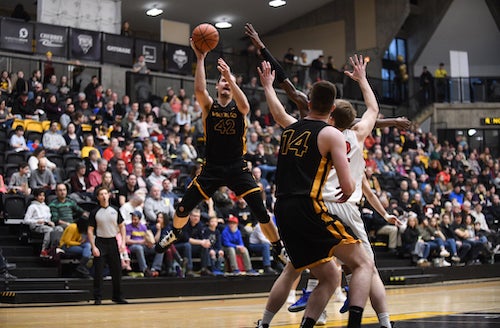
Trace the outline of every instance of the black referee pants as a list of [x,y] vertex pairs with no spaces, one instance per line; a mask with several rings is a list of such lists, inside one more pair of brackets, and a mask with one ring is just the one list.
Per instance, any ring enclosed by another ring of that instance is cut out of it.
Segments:
[[94,281],[94,299],[98,300],[102,300],[103,278],[103,274],[104,264],[107,263],[109,267],[112,279],[112,285],[113,289],[112,298],[114,300],[118,300],[122,299],[121,286],[121,260],[116,238],[104,238],[96,237],[96,245],[100,252],[100,257],[94,257],[94,266],[95,270]]

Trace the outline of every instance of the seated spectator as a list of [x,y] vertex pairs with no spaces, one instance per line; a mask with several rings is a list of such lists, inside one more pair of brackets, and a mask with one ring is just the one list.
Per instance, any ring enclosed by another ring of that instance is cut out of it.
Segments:
[[53,229],[55,225],[51,220],[51,212],[49,207],[45,203],[45,191],[42,189],[35,189],[33,193],[34,199],[29,206],[25,214],[24,220],[24,224],[29,225],[30,230],[40,233],[44,235],[42,243],[42,247],[40,257],[48,257],[49,255],[48,251],[50,242],[50,236]]
[[459,239],[457,239],[451,222],[451,216],[447,213],[443,213],[441,217],[441,221],[440,228],[447,241],[453,239],[456,245],[457,251],[457,255],[462,263],[468,258],[468,255],[471,250],[471,245],[468,243],[464,243]]
[[130,199],[136,192],[139,188],[137,183],[137,179],[135,174],[131,173],[133,174],[129,174],[127,178],[123,187],[118,190],[119,204],[121,206],[130,200]]
[[388,222],[378,213],[369,207],[364,207],[361,212],[363,220],[367,229],[372,237],[379,235],[388,236],[388,250],[390,254],[397,254],[397,247],[401,245],[401,239],[398,228],[394,225]]
[[161,212],[165,214],[170,218],[173,218],[174,212],[175,211],[173,205],[168,198],[163,199],[161,196],[161,190],[158,186],[153,186],[148,197],[146,199],[144,205],[144,211],[148,225],[156,225],[156,219],[157,213]]
[[450,263],[446,262],[445,258],[450,256],[450,253],[445,249],[444,242],[440,235],[435,228],[429,225],[429,219],[426,217],[424,217],[419,227],[421,239],[428,244],[432,253],[433,249],[438,251],[439,259],[439,266],[450,266]]
[[173,185],[169,178],[165,178],[162,182],[162,187],[161,196],[163,199],[167,198],[169,199],[171,204],[176,205],[179,200],[179,196],[175,193],[173,191]]
[[[480,258],[482,254],[480,253],[485,250],[483,244],[475,240],[475,238],[471,228],[468,227],[465,220],[464,221],[462,215],[454,215],[454,220],[451,226],[455,234],[457,242],[459,240],[461,243],[469,245],[470,251],[464,259],[467,265],[472,265],[481,264]],[[471,218],[467,221],[472,222]]]
[[146,180],[144,174],[144,167],[142,164],[138,163],[137,162],[134,166],[133,173],[135,174],[137,183],[139,189],[141,189],[146,193],[148,192]]
[[[118,195],[119,192],[114,186],[112,178],[112,174],[107,171],[103,174],[101,184],[96,187],[96,190],[100,188],[101,187],[105,187],[109,192],[109,200],[111,204],[115,206],[119,206],[119,202]],[[95,198],[98,196],[94,194]]]
[[105,159],[109,162],[114,155],[114,148],[119,146],[119,142],[117,138],[111,138],[109,145],[104,150],[102,156]]
[[97,170],[90,172],[88,176],[89,177],[89,181],[91,186],[97,189],[98,186],[102,183],[102,179],[105,172],[107,172],[108,166],[108,161],[102,158],[98,160],[98,165]]
[[[200,222],[201,216],[201,212],[199,208],[195,208],[190,212],[188,224],[184,227],[183,232],[186,236],[190,245],[191,251],[191,256],[199,256],[201,261],[201,269],[200,273],[202,276],[209,275],[213,275],[212,271],[208,268],[211,264],[209,255],[209,251],[212,245],[210,240],[204,238],[203,233],[205,229],[205,225]],[[190,265],[188,261],[188,270],[190,270]],[[191,267],[192,270],[192,264]]]
[[69,122],[67,126],[66,132],[63,136],[67,146],[69,147],[69,152],[74,154],[80,157],[81,156],[82,140],[81,136],[78,135],[76,130],[76,126],[73,122]]
[[407,223],[407,227],[404,232],[402,236],[403,243],[403,247],[405,251],[416,257],[416,262],[417,266],[426,267],[430,266],[430,262],[428,261],[428,257],[430,253],[430,246],[422,240],[421,235],[420,229],[418,227],[418,220],[416,214],[410,212]]
[[249,241],[248,248],[250,252],[254,252],[262,256],[263,260],[262,259],[264,270],[264,274],[278,274],[271,266],[270,257],[271,248],[271,244],[268,239],[264,235],[258,222],[250,235]]
[[77,202],[85,202],[92,201],[94,190],[95,187],[91,186],[90,182],[86,174],[86,165],[82,162],[77,164],[75,173],[70,177],[70,184],[72,192],[69,196]]
[[46,151],[44,147],[39,146],[35,149],[31,155],[28,160],[29,168],[30,166],[30,171],[32,172],[38,168],[38,163],[40,159],[44,159],[46,163],[46,168],[50,170],[52,172],[54,172],[57,167],[57,165],[46,158]]
[[31,172],[30,180],[30,186],[33,190],[36,189],[42,189],[48,194],[54,191],[56,186],[56,181],[53,174],[47,168],[47,161],[44,157],[38,161],[38,168]]
[[55,229],[62,231],[70,224],[83,216],[88,216],[88,212],[84,211],[82,208],[77,205],[75,201],[67,197],[67,186],[63,183],[59,183],[56,187],[56,194],[57,198],[52,201],[49,205],[51,211],[51,215],[52,222],[54,222],[56,226]]
[[237,262],[236,255],[241,255],[243,259],[244,268],[247,274],[252,275],[259,275],[255,270],[253,270],[248,250],[244,245],[241,233],[238,228],[238,219],[230,214],[228,221],[228,224],[221,234],[221,240],[224,251],[228,258],[230,267],[233,274],[241,274]]
[[[181,268],[184,263],[184,259],[182,259],[174,244],[172,244],[166,249],[164,259],[165,257],[165,268],[167,275],[172,276],[178,276],[180,277],[184,275]],[[155,242],[158,242],[163,236],[169,232],[172,228],[170,221],[162,212],[157,214],[157,220],[156,225],[151,227],[151,229],[155,239]]]
[[[122,188],[125,184],[126,178],[127,178],[129,174],[127,170],[126,169],[126,164],[124,160],[120,158],[115,161],[114,164],[111,164],[111,171],[113,183],[116,189],[118,189]],[[115,150],[119,148],[121,153],[121,148],[116,146]]]
[[24,130],[23,126],[19,125],[15,127],[15,132],[11,137],[9,141],[9,144],[12,149],[18,152],[23,151],[29,151],[29,149],[27,145],[26,140],[24,136]]
[[[154,249],[154,240],[147,240],[147,235],[148,231],[146,226],[140,223],[142,216],[141,212],[137,211],[131,212],[132,222],[126,225],[126,243],[130,251],[136,258],[138,262],[140,272],[144,273],[145,276],[152,277],[158,277],[161,271],[164,253],[156,253]],[[148,269],[146,258],[147,256],[154,254],[154,259],[150,269]]]
[[218,223],[218,218],[215,216],[211,216],[208,221],[208,225],[205,228],[203,232],[203,239],[209,240],[211,245],[209,249],[209,254],[210,262],[209,267],[214,275],[219,275],[223,274],[224,270],[224,251],[222,250],[221,237],[220,231],[217,229]]
[[85,157],[84,160],[86,167],[86,172],[87,176],[92,172],[98,169],[98,161],[100,158],[97,150],[90,150],[88,157]]
[[84,137],[83,142],[83,146],[81,150],[81,157],[84,158],[89,157],[89,153],[92,149],[93,150],[97,151],[97,157],[100,159],[101,155],[98,148],[96,148],[94,137],[92,134],[89,134]]
[[458,257],[457,248],[456,242],[454,238],[447,238],[442,231],[438,221],[440,215],[436,213],[429,219],[428,229],[430,233],[434,235],[436,239],[440,239],[443,240],[445,249],[451,254],[451,261],[456,264],[462,260]]
[[47,151],[53,153],[58,153],[63,154],[69,152],[69,148],[64,137],[60,134],[59,127],[59,123],[56,121],[52,121],[49,129],[43,135],[42,142]]
[[162,173],[163,166],[159,163],[158,163],[153,166],[153,172],[147,177],[146,182],[150,190],[152,188],[151,187],[155,186],[161,189],[163,188],[163,182],[166,178]]
[[91,246],[86,236],[88,224],[88,220],[85,218],[79,218],[77,221],[70,224],[66,227],[60,239],[59,246],[65,253],[66,255],[79,257],[80,264],[76,267],[75,272],[79,277],[85,278],[89,278],[89,271],[87,265],[91,257]]
[[147,223],[144,217],[143,213],[143,209],[144,199],[138,195],[135,195],[131,197],[129,201],[123,204],[120,208],[120,212],[123,218],[126,225],[131,223],[132,219],[131,213],[136,212],[140,212],[141,214],[141,224],[142,224],[146,225]]
[[31,195],[31,189],[29,186],[29,173],[30,171],[28,163],[24,162],[20,162],[18,166],[18,172],[13,173],[9,181],[9,184],[7,190],[12,193],[18,193],[24,195]]

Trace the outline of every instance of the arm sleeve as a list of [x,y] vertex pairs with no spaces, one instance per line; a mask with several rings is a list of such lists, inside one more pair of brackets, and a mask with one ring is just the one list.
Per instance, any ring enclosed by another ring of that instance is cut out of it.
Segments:
[[276,72],[276,79],[278,83],[282,83],[288,77],[286,77],[282,67],[279,63],[272,55],[268,50],[267,48],[264,48],[260,50],[263,57],[266,61],[269,61],[272,67]]

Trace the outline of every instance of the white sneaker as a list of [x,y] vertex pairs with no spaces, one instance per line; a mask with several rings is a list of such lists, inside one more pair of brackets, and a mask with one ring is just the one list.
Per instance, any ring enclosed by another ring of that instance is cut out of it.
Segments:
[[321,326],[322,326],[326,325],[327,321],[327,314],[325,309],[321,314],[317,321],[316,320],[316,325]]
[[440,256],[441,257],[449,257],[450,255],[450,254],[447,250],[443,249],[442,251],[441,249]]
[[446,267],[452,266],[450,265],[452,264],[448,262],[444,259],[442,259],[442,261],[441,266]]
[[339,286],[335,291],[333,297],[333,301],[335,302],[344,303],[346,299],[346,297],[343,293],[341,288]]
[[286,303],[289,304],[294,304],[296,301],[296,296],[294,295],[289,295],[287,298]]

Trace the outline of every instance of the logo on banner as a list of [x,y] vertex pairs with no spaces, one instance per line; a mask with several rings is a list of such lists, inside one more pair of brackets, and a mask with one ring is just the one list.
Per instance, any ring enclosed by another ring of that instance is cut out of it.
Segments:
[[80,34],[79,36],[78,34],[78,41],[79,45],[82,50],[84,54],[87,54],[90,49],[93,45],[93,39],[91,35]]
[[173,60],[177,65],[180,70],[188,61],[188,57],[185,51],[181,49],[179,49],[175,51],[173,55]]
[[152,63],[156,63],[157,59],[156,52],[156,47],[153,46],[143,45],[142,50],[142,54],[143,54],[145,58],[145,62]]
[[59,48],[64,46],[64,37],[65,36],[61,35],[46,33],[40,33],[39,37],[39,41],[42,45],[46,47]]
[[29,33],[27,29],[25,28],[21,28],[19,31],[19,38],[22,39],[26,39],[28,37]]

